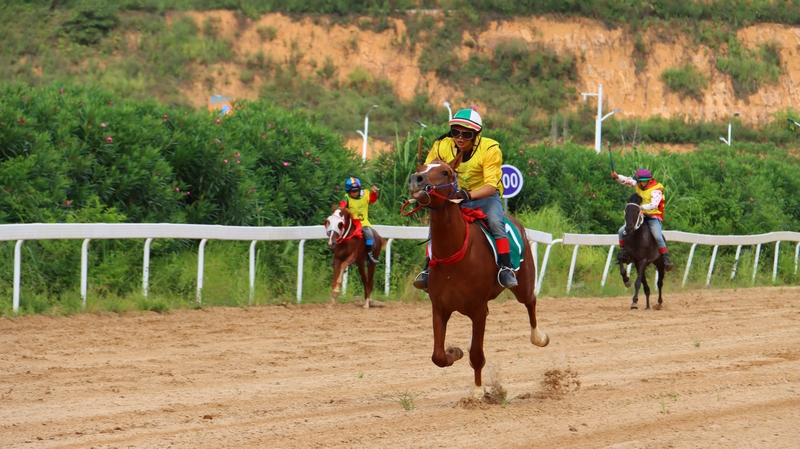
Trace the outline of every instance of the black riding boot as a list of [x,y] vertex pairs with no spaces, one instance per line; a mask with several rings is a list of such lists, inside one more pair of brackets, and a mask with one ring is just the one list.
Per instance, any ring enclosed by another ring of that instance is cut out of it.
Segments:
[[373,252],[373,245],[367,243],[366,248],[366,253],[368,258],[368,262],[373,264],[377,264],[379,261],[374,257]]
[[661,256],[665,266],[665,271],[670,271],[674,268],[674,264],[670,262],[669,258],[668,253],[664,252]]
[[499,272],[498,276],[499,282],[503,287],[508,288],[515,288],[518,284],[514,271],[513,271],[509,253],[504,254],[499,254],[499,258],[502,265]]
[[428,283],[429,265],[430,259],[426,258],[425,268],[422,272],[418,274],[413,282],[413,286],[418,289],[422,290],[427,291],[428,286],[427,281]]
[[628,257],[627,256],[624,245],[620,247],[620,252],[618,253],[617,258],[613,263],[614,264],[619,265],[623,263],[622,261],[626,259]]

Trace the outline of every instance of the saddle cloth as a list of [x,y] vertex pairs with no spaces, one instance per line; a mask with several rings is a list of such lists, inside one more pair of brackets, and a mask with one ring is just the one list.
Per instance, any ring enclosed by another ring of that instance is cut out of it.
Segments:
[[[508,218],[504,216],[504,224],[508,236],[510,252],[510,258],[513,270],[518,271],[522,260],[523,242],[522,237],[518,229],[514,224],[510,222]],[[484,235],[487,239],[495,257],[496,263],[500,266],[497,250],[496,243],[488,228],[488,227],[484,220],[477,220]]]
[[[517,227],[512,224],[507,217],[504,217],[504,224],[508,236],[510,252],[510,258],[513,270],[518,271],[522,260],[523,242],[522,237]],[[494,239],[489,230],[485,220],[477,220],[481,230],[488,241],[498,267],[500,266],[496,244]],[[429,241],[426,246],[427,256],[430,258],[432,254],[431,242]]]

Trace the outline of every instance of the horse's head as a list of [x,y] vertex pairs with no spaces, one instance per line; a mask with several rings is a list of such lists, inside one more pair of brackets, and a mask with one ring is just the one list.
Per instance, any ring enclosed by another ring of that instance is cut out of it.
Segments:
[[459,190],[455,169],[460,165],[462,158],[462,153],[459,153],[454,160],[449,163],[437,159],[426,165],[418,165],[417,172],[411,175],[408,182],[409,193],[420,205],[435,208],[439,207]]
[[641,225],[644,219],[641,207],[641,198],[639,194],[634,193],[629,199],[625,207],[625,230],[627,235],[637,230]]
[[348,209],[334,208],[332,214],[326,219],[325,226],[325,230],[328,237],[327,245],[332,249],[334,248],[338,240],[346,236],[352,223],[351,215]]

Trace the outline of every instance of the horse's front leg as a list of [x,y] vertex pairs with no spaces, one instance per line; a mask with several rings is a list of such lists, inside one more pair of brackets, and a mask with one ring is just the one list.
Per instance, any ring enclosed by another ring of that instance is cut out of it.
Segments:
[[619,265],[620,274],[622,278],[624,284],[627,289],[631,286],[631,281],[628,275],[627,266],[627,264],[621,262]]
[[332,290],[329,305],[333,305],[338,297],[340,293],[341,287],[343,280],[343,275],[348,265],[342,263],[342,260],[334,258],[334,270],[332,284]]
[[649,310],[650,308],[649,300],[650,292],[650,288],[647,279],[645,271],[647,269],[643,270],[642,269],[642,274],[641,276],[642,280],[643,288],[646,298],[646,305],[645,310]]
[[488,313],[488,308],[485,303],[483,308],[481,308],[471,314],[472,326],[472,335],[468,349],[470,356],[470,365],[474,371],[475,386],[473,392],[473,397],[478,398],[482,397],[484,393],[482,385],[482,369],[485,365],[485,356],[483,348],[485,331],[486,320]]
[[639,290],[641,286],[644,273],[644,268],[637,265],[636,268],[637,272],[637,276],[634,285],[634,292],[632,300],[631,309],[638,309],[638,296]]
[[450,366],[456,361],[463,357],[463,351],[457,347],[449,347],[445,350],[444,346],[447,323],[452,313],[449,311],[443,311],[434,305],[432,308],[432,316],[434,340],[434,350],[431,358],[434,364],[440,367],[445,367]]
[[657,285],[658,291],[658,304],[654,308],[659,311],[662,307],[662,287],[664,282],[665,272],[665,267],[662,265],[661,267],[657,267],[658,277]]

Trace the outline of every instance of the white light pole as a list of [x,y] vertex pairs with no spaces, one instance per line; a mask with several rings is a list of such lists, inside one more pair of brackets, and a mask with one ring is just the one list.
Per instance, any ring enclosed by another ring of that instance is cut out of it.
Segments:
[[416,120],[414,120],[414,122],[422,127],[422,130],[420,132],[420,136],[422,135],[422,131],[428,126],[426,125],[420,121]]
[[357,131],[363,138],[362,162],[366,161],[367,154],[368,132],[369,119],[368,117],[370,112],[374,109],[380,107],[376,104],[370,108],[365,117],[365,122],[364,131],[358,130]]
[[452,112],[450,103],[448,101],[444,101],[443,104],[447,109],[448,111],[448,124],[450,120],[452,120],[453,115]]
[[732,119],[735,117],[740,115],[740,112],[735,112],[731,118],[729,120],[728,130],[728,134],[727,141],[725,138],[721,137],[720,136],[719,140],[725,143],[729,146],[731,145],[732,141]]
[[621,110],[620,108],[613,111],[605,116],[602,115],[602,107],[603,87],[600,83],[597,93],[581,93],[585,102],[589,96],[594,96],[598,97],[598,107],[596,120],[595,139],[595,149],[598,154],[601,152],[602,121]]

